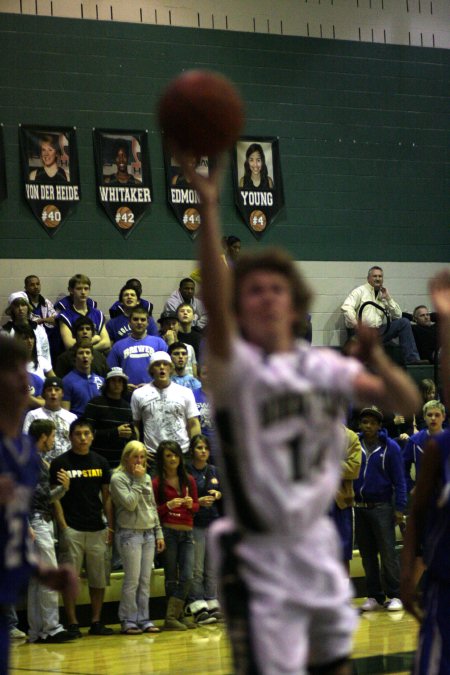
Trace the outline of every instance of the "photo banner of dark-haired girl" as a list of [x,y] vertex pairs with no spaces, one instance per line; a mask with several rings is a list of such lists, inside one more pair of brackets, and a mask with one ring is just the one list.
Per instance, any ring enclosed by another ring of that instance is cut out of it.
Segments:
[[258,240],[263,235],[284,205],[284,194],[281,169],[278,138],[241,137],[234,147],[232,168],[235,197],[235,202],[240,213],[246,224]]
[[0,124],[0,201],[2,201],[6,198],[7,194],[6,175],[6,167],[4,146],[3,137],[3,124]]
[[97,185],[97,193],[99,201],[110,219],[124,237],[128,237],[136,225],[150,207],[152,202],[152,194],[151,175],[148,148],[148,131],[93,129],[94,150],[96,167]]
[[78,160],[75,128],[42,127],[19,125],[19,132],[22,168],[24,183],[25,197],[34,215],[49,235],[52,237],[80,199]]
[[[165,153],[164,157],[166,174],[167,196],[168,202],[179,222],[192,239],[197,235],[201,224],[201,217],[198,208],[200,200],[197,192],[191,185],[189,181],[184,175],[180,166],[175,158]],[[199,158],[192,158],[192,166],[194,166],[196,172],[205,177],[209,176],[209,162],[208,157],[204,156]]]

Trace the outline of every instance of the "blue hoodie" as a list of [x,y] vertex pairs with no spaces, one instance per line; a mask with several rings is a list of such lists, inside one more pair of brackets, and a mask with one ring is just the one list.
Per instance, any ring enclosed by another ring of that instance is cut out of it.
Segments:
[[384,502],[391,503],[395,492],[395,511],[404,512],[407,501],[407,496],[404,463],[400,447],[396,442],[389,438],[385,429],[381,429],[378,435],[379,443],[369,457],[364,444],[363,434],[359,433],[362,449],[362,461],[360,473],[358,479],[354,481],[355,502]]
[[[411,436],[403,450],[403,454],[408,491],[411,491],[414,487],[419,473],[421,461],[423,454],[423,449],[426,443],[431,437],[427,429],[424,429]],[[411,474],[411,468],[414,463],[415,467],[415,480],[412,479]]]

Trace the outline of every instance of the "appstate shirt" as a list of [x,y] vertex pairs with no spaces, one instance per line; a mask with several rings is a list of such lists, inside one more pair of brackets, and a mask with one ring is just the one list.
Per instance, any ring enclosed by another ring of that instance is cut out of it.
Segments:
[[65,469],[70,475],[70,485],[69,489],[60,501],[66,521],[68,526],[79,531],[97,531],[105,528],[105,523],[102,516],[103,512],[103,506],[100,496],[102,486],[110,484],[110,470],[107,460],[91,450],[85,455],[80,455],[70,450],[53,460],[50,467],[50,479],[52,485],[58,485],[57,472],[61,469]]

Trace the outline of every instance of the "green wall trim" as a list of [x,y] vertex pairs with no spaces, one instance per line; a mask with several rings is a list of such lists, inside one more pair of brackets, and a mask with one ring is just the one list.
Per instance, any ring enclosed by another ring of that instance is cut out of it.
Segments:
[[[235,81],[245,100],[247,112],[246,134],[279,136],[287,206],[258,245],[277,243],[288,247],[295,259],[322,260],[446,261],[450,259],[450,50],[434,49],[135,24],[0,14],[2,58],[0,65],[0,120],[3,124],[9,197],[0,205],[0,258],[8,258],[183,259],[195,257],[195,246],[166,206],[162,151],[154,112],[160,88],[183,68],[202,67],[221,70]],[[18,123],[77,126],[82,202],[52,240],[40,227],[22,197],[18,142]],[[97,204],[91,131],[93,127],[148,128],[155,204],[125,242]],[[237,234],[247,243],[256,243],[234,208],[230,172],[227,173],[221,205],[225,232]]]

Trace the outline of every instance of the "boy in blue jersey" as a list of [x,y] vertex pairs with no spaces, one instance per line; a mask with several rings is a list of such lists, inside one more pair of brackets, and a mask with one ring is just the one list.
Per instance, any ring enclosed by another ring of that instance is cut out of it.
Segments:
[[[448,636],[450,623],[450,429],[429,439],[425,449],[406,530],[402,559],[401,593],[405,608],[421,622],[418,647],[413,670],[414,675],[447,675],[450,671],[450,643]],[[445,270],[434,277],[430,283],[430,292],[440,319],[439,325],[441,349],[441,373],[446,405],[450,404],[450,271]],[[422,606],[418,605],[415,570],[417,550],[422,543],[424,560],[427,568]]]
[[121,288],[119,295],[119,300],[117,304],[118,310],[117,315],[112,318],[107,322],[106,327],[111,340],[113,344],[124,337],[128,337],[131,332],[131,328],[129,319],[132,309],[138,306],[143,307],[147,314],[148,323],[147,330],[148,335],[158,336],[158,327],[155,321],[149,312],[149,305],[148,301],[141,302],[138,294],[134,287],[127,284]]
[[[32,572],[41,581],[56,590],[67,588],[70,594],[74,592],[77,582],[72,570],[68,568],[47,569],[39,566],[32,549],[32,544],[28,530],[28,519],[30,502],[39,474],[39,465],[38,456],[30,438],[19,435],[28,397],[27,356],[22,345],[6,336],[0,336],[0,390],[2,394],[0,402],[0,607],[16,603],[20,591]],[[6,675],[8,668],[8,625],[2,610],[0,612],[0,675]]]
[[106,328],[103,313],[97,309],[96,304],[90,299],[91,282],[88,276],[81,274],[75,274],[69,281],[68,287],[70,296],[57,303],[55,307],[59,310],[58,319],[60,335],[66,350],[75,345],[75,339],[72,333],[72,328],[75,321],[81,317],[88,316],[93,322],[96,330],[96,334],[93,339],[93,348],[101,350],[106,350],[110,348],[110,340]]

